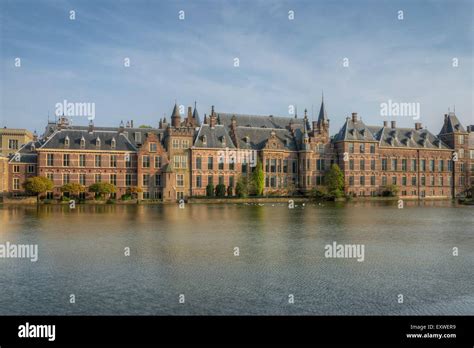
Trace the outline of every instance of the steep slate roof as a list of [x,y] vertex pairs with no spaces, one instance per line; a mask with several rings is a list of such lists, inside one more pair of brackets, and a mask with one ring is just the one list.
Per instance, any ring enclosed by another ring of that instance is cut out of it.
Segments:
[[[87,130],[69,129],[62,129],[54,133],[41,147],[41,149],[68,149],[81,150],[80,143],[82,136],[85,141],[85,150],[95,150],[100,149],[100,150],[123,151],[137,151],[136,147],[128,140],[126,136],[115,131],[94,130],[91,134]],[[99,138],[101,142],[100,148],[96,148],[96,139]],[[115,148],[111,147],[112,138],[115,138],[116,144]],[[69,139],[69,147],[65,147],[65,140],[67,136]]]
[[343,126],[338,133],[334,136],[333,141],[335,142],[343,140],[354,141],[375,141],[377,140],[374,136],[373,132],[369,128],[369,127],[365,125],[363,121],[359,119],[355,123],[349,116]]
[[393,147],[426,148],[434,148],[449,149],[449,147],[438,138],[426,129],[417,130],[413,128],[397,128],[374,126],[366,126],[360,119],[355,122],[350,118],[347,118],[343,126],[333,139],[333,142],[344,140],[347,141],[378,141],[380,146],[385,147]]
[[[266,128],[244,127],[236,127],[236,136],[239,143],[239,148],[248,149],[259,150],[265,147],[268,140],[271,136],[271,132],[274,131],[276,138],[280,143],[283,147],[289,150],[298,150],[297,145],[295,142],[295,138],[292,136],[290,131],[286,129],[272,129]],[[248,143],[244,140],[248,136]]]
[[[131,142],[134,147],[138,147],[145,141],[147,133],[152,133],[156,135],[160,133],[164,134],[165,130],[156,128],[136,128],[124,127],[123,132],[124,136]],[[100,127],[94,126],[94,131],[116,132],[118,133],[121,127]],[[89,127],[87,126],[68,126],[67,128],[63,128],[63,130],[67,130],[88,131]],[[48,136],[54,133],[57,129],[57,125],[54,125],[54,131],[50,132],[50,134],[44,134]],[[141,135],[136,136],[137,132]],[[52,128],[53,128],[53,125],[48,125]]]
[[320,110],[318,118],[318,122],[323,122],[328,121],[327,113],[324,104],[324,99],[322,99]]
[[445,118],[445,120],[442,128],[439,134],[442,134],[456,132],[466,132],[466,131],[458,119],[456,115],[452,112],[450,112]]
[[449,147],[438,138],[426,129],[417,130],[413,128],[399,128],[381,127],[371,126],[370,129],[375,134],[380,146],[387,147],[392,147],[390,146],[399,147],[422,148],[434,148],[449,149]]
[[[207,124],[202,124],[199,130],[198,134],[195,139],[194,146],[202,148],[235,148],[232,140],[228,133],[227,129],[222,125],[216,125],[213,129]],[[206,137],[206,145],[203,141],[204,137]]]
[[[24,144],[15,154],[10,157],[10,163],[27,163],[36,164],[37,162],[37,156],[36,149],[40,147],[43,144],[39,141],[31,141],[29,142]],[[18,152],[20,155],[20,157],[18,161],[16,155]]]
[[304,120],[301,117],[300,119],[296,118],[278,116],[268,115],[270,116],[254,115],[243,114],[223,113],[217,113],[218,118],[221,124],[227,127],[230,127],[232,118],[235,114],[237,125],[239,126],[265,128],[285,129],[289,124],[291,119],[296,127],[303,127]]

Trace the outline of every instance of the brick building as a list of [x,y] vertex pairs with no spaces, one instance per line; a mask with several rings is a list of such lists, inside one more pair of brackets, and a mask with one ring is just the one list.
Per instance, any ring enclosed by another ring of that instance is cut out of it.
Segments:
[[235,191],[235,185],[241,176],[251,174],[257,160],[261,161],[265,176],[265,194],[283,195],[308,192],[316,186],[323,185],[324,173],[336,162],[344,172],[346,193],[358,196],[380,196],[384,187],[392,184],[398,186],[402,197],[418,198],[433,197],[448,198],[462,194],[474,181],[474,138],[473,125],[465,128],[454,113],[445,114],[440,134],[435,135],[417,123],[411,128],[399,128],[394,121],[377,126],[366,125],[355,112],[347,119],[337,134],[330,137],[329,128],[330,123],[323,99],[317,119],[310,123],[306,109],[302,117],[290,117],[247,115],[216,112],[213,106],[209,115],[201,122],[196,106],[187,108],[187,112],[175,103],[168,124],[166,117],[159,120],[158,128],[135,128],[132,120],[116,127],[74,126],[63,116],[56,122],[48,122],[44,135],[38,140],[30,142],[20,148],[9,160],[9,192],[22,194],[21,184],[28,176],[41,175],[50,177],[55,185],[54,192],[47,193],[49,197],[59,196],[61,186],[69,182],[77,182],[86,186],[99,181],[112,182],[117,188],[117,199],[133,186],[141,188],[140,199],[153,199],[163,201],[173,201],[206,194],[206,187],[210,182],[214,185],[223,184]]

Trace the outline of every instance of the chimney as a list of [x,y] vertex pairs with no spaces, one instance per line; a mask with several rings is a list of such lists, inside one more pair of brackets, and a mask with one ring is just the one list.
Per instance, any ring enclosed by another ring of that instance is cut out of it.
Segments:
[[119,127],[119,133],[123,133],[124,131],[124,125],[122,120]]
[[132,128],[134,128],[134,123],[132,119],[130,122],[131,129]]
[[396,128],[396,121],[391,121],[391,128],[394,129]]
[[352,114],[352,120],[353,122],[357,122],[358,119],[357,114],[358,113],[354,112]]
[[33,134],[33,140],[35,143],[38,139],[38,136],[36,130],[35,130]]
[[422,128],[422,124],[420,122],[416,122],[415,125],[415,130],[421,130]]
[[383,124],[384,127],[388,127],[388,121],[384,121]]
[[190,106],[189,105],[188,110],[187,117],[190,122],[192,119],[192,107]]
[[94,129],[94,125],[92,120],[90,120],[88,128],[88,132],[91,133],[93,133]]

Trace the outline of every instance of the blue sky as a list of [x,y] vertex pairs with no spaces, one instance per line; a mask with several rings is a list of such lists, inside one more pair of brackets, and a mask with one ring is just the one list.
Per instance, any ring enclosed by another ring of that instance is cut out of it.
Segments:
[[[146,124],[156,126],[163,115],[169,116],[175,100],[186,106],[197,101],[200,114],[209,113],[212,104],[221,112],[288,115],[288,105],[297,105],[299,115],[305,108],[317,114],[323,89],[331,126],[331,134],[336,133],[350,112],[357,112],[367,124],[381,124],[385,119],[380,114],[380,104],[387,101],[420,103],[422,123],[435,132],[439,132],[444,113],[455,104],[457,113],[464,125],[474,123],[473,78],[473,2],[468,0],[406,1],[355,0],[311,1],[237,1],[215,0],[126,1],[84,0],[80,1],[0,0],[1,26],[1,97],[0,102],[1,126],[43,130],[49,114],[54,119],[55,104],[63,101],[96,103],[96,125],[118,125],[121,120],[134,119],[135,125]],[[413,126],[413,119],[406,117],[397,119],[399,126]],[[69,19],[69,10],[77,12],[75,21]],[[185,20],[178,20],[179,10],[185,10]],[[15,57],[21,57],[21,67],[14,67]],[[75,118],[75,124],[86,123],[86,118]],[[290,9],[296,14],[294,20],[287,19]],[[132,65],[126,69],[123,63],[127,56]],[[452,67],[452,58],[459,59],[459,67]],[[399,9],[404,12],[404,20],[397,19]],[[350,67],[343,67],[343,60],[347,56]],[[233,67],[236,56],[240,61],[240,67]]]

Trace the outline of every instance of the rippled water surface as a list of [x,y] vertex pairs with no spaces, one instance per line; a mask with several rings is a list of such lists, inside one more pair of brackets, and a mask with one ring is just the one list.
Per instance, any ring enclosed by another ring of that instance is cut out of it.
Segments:
[[[474,314],[474,207],[458,206],[448,202],[429,202],[424,204],[406,203],[403,210],[391,203],[308,204],[290,209],[284,204],[244,205],[188,205],[183,209],[174,206],[125,206],[117,205],[95,206],[81,205],[72,210],[64,206],[0,207],[0,243],[38,244],[39,258],[37,262],[24,259],[0,259],[0,314],[194,314],[311,314],[324,315],[369,314],[428,314]],[[324,258],[324,246],[334,242],[346,244],[364,244],[365,260]],[[69,304],[70,293],[76,296],[76,304]],[[185,294],[185,304],[179,304],[179,294]],[[289,293],[294,295],[294,304],[288,304]],[[124,256],[125,247],[130,247],[131,256]],[[453,256],[453,247],[459,247],[459,256]],[[234,247],[239,247],[240,255],[234,256]],[[397,301],[399,293],[403,295],[403,304]]]

